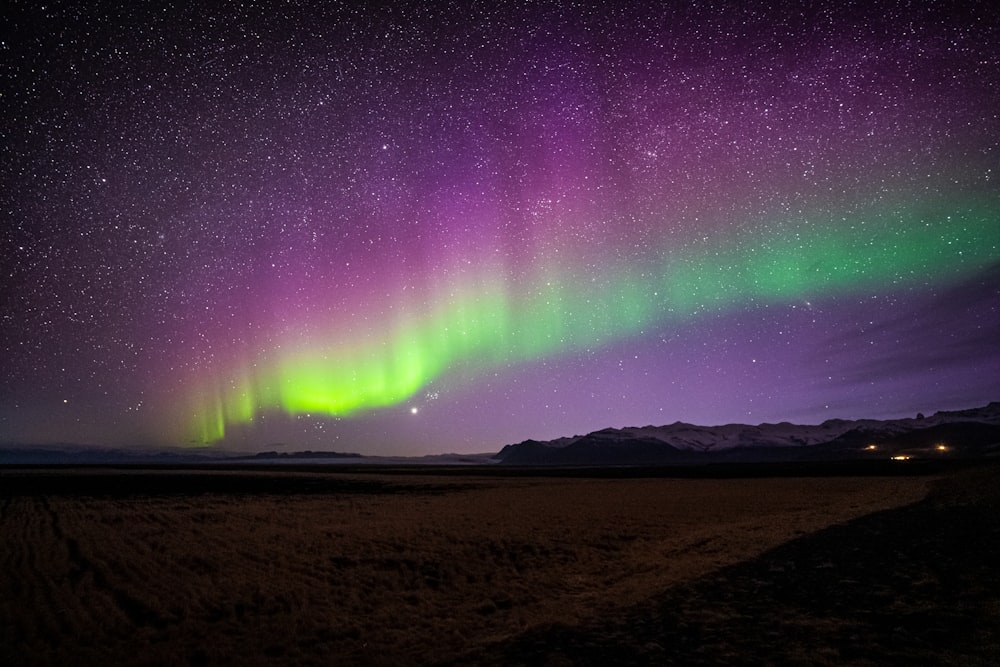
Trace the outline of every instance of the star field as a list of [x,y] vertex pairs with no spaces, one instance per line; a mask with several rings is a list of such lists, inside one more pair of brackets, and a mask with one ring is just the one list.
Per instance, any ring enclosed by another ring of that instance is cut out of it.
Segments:
[[263,449],[277,445],[385,454],[486,451],[530,437],[544,439],[612,426],[895,417],[996,401],[1000,371],[1000,12],[984,1],[926,7],[904,3],[754,3],[739,9],[720,3],[392,3],[375,7],[304,3],[136,3],[117,9],[70,2],[12,3],[5,11],[0,105],[5,149],[0,171],[0,441]]

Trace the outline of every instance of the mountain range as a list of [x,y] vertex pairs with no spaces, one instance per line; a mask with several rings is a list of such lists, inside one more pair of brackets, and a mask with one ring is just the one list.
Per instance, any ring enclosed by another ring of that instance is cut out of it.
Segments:
[[930,416],[888,420],[828,420],[818,425],[800,425],[784,422],[774,424],[702,426],[681,422],[660,426],[613,428],[547,441],[528,440],[503,447],[499,452],[482,454],[445,454],[414,457],[383,457],[331,451],[309,451],[242,453],[221,451],[106,449],[67,443],[46,445],[0,444],[0,465],[272,465],[415,464],[441,466],[494,464],[516,466],[680,466],[717,463],[806,462],[906,459],[960,459],[1000,457],[1000,402],[993,402],[983,407],[957,411],[941,411]]
[[755,425],[737,424],[702,426],[679,422],[668,425],[602,429],[595,432],[547,441],[528,440],[505,446],[494,458],[504,465],[670,465],[712,463],[821,461],[870,459],[949,458],[976,458],[1000,455],[1000,402],[993,402],[984,407],[957,411],[942,411],[929,416],[889,420],[856,420],[830,419],[818,425],[799,425],[786,422]]

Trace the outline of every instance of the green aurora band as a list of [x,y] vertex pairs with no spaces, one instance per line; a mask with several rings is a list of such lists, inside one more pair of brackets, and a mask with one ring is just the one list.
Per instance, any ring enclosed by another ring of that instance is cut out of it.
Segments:
[[767,226],[768,235],[731,235],[726,239],[701,239],[623,267],[597,272],[567,263],[547,262],[532,275],[516,277],[494,262],[418,304],[413,299],[397,305],[395,317],[365,335],[304,336],[265,352],[254,362],[202,385],[186,402],[189,443],[210,444],[222,439],[230,425],[251,423],[260,415],[270,412],[340,417],[402,403],[448,369],[494,367],[590,348],[637,334],[646,328],[735,308],[746,303],[778,303],[847,295],[873,287],[943,284],[977,272],[1000,260],[1000,208],[995,197],[967,196],[961,199],[918,200],[847,215],[814,215]]

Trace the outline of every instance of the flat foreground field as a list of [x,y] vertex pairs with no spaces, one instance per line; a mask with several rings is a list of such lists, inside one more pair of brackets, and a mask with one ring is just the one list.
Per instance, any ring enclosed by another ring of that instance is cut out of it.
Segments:
[[[965,612],[995,626],[1000,616],[1000,590],[979,571],[958,572],[909,572],[907,563],[924,558],[894,528],[918,536],[942,527],[925,521],[929,511],[954,532],[943,547],[996,562],[1000,537],[991,479],[976,471],[943,480],[924,476],[724,479],[608,479],[279,471],[0,470],[0,663],[7,665],[292,665],[480,663],[561,664],[743,662],[795,662],[803,664],[867,664],[865,650],[875,642],[874,664],[922,649],[972,662],[996,649],[996,634],[978,634],[964,649],[943,638],[905,640],[914,629],[903,620],[879,633],[861,618],[855,628],[841,617],[904,604],[891,586],[877,596],[867,579],[922,590],[921,606],[951,604],[951,624],[966,624]],[[855,599],[837,602],[830,590],[814,600],[809,589],[823,584]],[[902,650],[879,648],[882,635],[905,639]],[[941,512],[978,507],[975,520]],[[873,513],[890,527],[867,527]],[[802,597],[789,603],[774,590]]]

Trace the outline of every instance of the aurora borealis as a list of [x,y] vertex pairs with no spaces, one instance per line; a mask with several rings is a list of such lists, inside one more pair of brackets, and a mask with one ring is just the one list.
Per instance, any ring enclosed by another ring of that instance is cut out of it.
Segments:
[[140,4],[113,10],[68,3],[13,3],[3,45],[2,284],[0,442],[212,446],[253,450],[281,446],[381,454],[489,451],[525,438],[551,438],[612,426],[894,417],[996,401],[1000,371],[1000,56],[1000,12],[984,2],[945,7],[830,3],[728,6],[722,3],[437,3],[376,6]]

